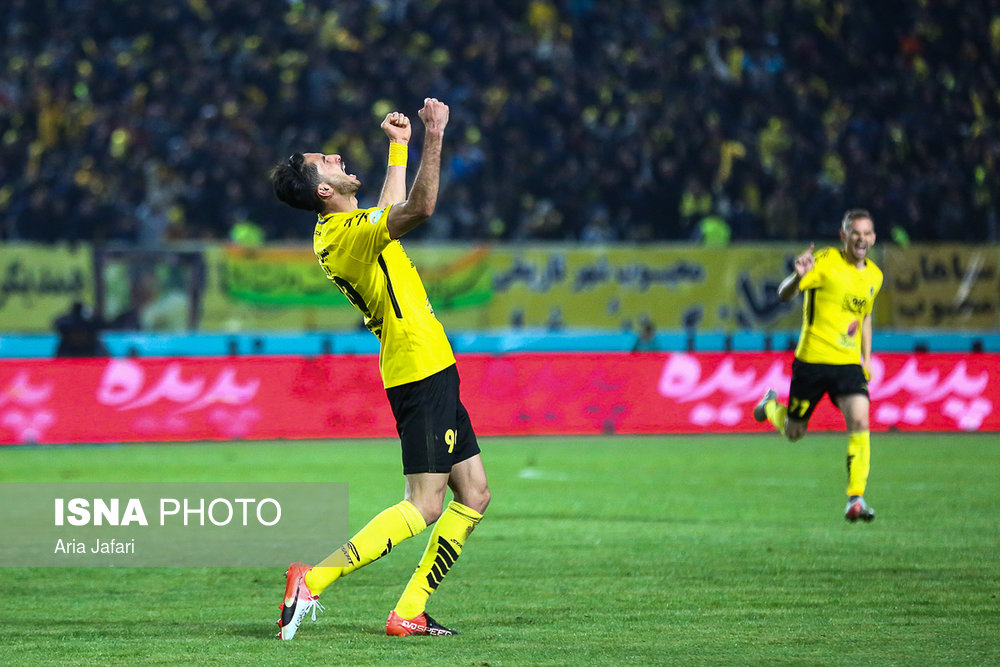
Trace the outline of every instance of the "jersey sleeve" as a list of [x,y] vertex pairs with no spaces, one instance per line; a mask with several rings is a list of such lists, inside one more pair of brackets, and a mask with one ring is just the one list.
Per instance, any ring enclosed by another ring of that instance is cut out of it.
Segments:
[[829,253],[829,249],[824,249],[815,254],[813,268],[809,271],[800,279],[798,287],[800,291],[804,291],[818,287],[822,284],[826,269]]
[[341,220],[334,221],[323,230],[316,245],[317,253],[326,249],[331,245],[336,244],[341,252],[358,261],[372,263],[391,241],[386,222],[391,205],[382,208],[356,209]]

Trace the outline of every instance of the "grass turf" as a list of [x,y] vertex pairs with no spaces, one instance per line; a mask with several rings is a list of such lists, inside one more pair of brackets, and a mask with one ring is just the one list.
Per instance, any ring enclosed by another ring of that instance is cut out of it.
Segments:
[[[322,597],[327,609],[316,625],[307,620],[292,643],[272,640],[283,583],[280,568],[0,568],[4,638],[0,645],[0,664],[152,664],[173,665],[390,664],[396,665],[651,664],[982,665],[1000,663],[1000,512],[1000,440],[994,435],[873,435],[873,470],[867,498],[879,513],[874,524],[847,524],[843,519],[845,437],[815,434],[795,445],[774,436],[491,438],[482,443],[494,501],[452,572],[429,603],[436,619],[463,632],[455,638],[385,638],[383,623],[424,547],[427,533],[398,546],[390,556],[337,583]],[[397,443],[380,440],[71,447],[0,448],[0,481],[348,481],[352,532],[401,495]]]

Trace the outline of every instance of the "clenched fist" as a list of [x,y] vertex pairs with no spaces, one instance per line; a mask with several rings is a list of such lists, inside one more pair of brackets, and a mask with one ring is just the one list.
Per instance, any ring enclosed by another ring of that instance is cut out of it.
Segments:
[[422,120],[426,128],[429,133],[443,133],[449,119],[449,115],[450,111],[448,106],[435,98],[425,98],[423,107],[418,113],[419,118]]
[[399,112],[391,112],[386,117],[381,124],[381,127],[389,139],[391,141],[403,144],[407,144],[411,135],[411,127],[410,122],[407,116]]

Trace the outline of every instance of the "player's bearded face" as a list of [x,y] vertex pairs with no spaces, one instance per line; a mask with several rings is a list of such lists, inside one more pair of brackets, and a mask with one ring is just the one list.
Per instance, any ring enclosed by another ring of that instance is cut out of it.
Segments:
[[308,153],[304,158],[306,163],[314,164],[321,181],[330,185],[338,194],[352,196],[359,190],[361,183],[355,175],[348,172],[347,168],[340,155],[333,154]]
[[872,221],[864,218],[853,221],[849,232],[840,232],[845,245],[845,251],[855,259],[859,261],[865,259],[869,250],[875,241],[875,236]]
[[337,156],[333,156],[337,158],[336,162],[332,165],[328,163],[326,166],[330,176],[329,183],[340,195],[354,196],[361,186],[360,180],[353,174],[348,173],[346,164]]
[[345,176],[337,179],[330,184],[339,194],[350,196],[355,195],[361,186],[361,182],[355,177],[351,177]]

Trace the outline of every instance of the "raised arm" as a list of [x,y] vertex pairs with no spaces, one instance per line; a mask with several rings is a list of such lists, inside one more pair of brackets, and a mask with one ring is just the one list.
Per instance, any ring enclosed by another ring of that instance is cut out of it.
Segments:
[[809,249],[795,259],[794,265],[795,270],[779,284],[778,294],[780,301],[788,301],[797,294],[800,280],[807,272],[813,268],[814,262],[813,252],[814,244],[810,244]]
[[389,157],[385,181],[377,204],[380,208],[403,201],[406,197],[406,168],[408,145],[411,134],[411,128],[409,118],[400,112],[393,112],[387,115],[381,126],[389,140]]
[[425,126],[425,134],[420,165],[406,200],[393,206],[388,215],[386,224],[391,238],[397,239],[418,226],[433,213],[436,203],[439,187],[441,156],[444,131],[449,119],[449,107],[437,99],[426,98],[422,109],[417,113]]

